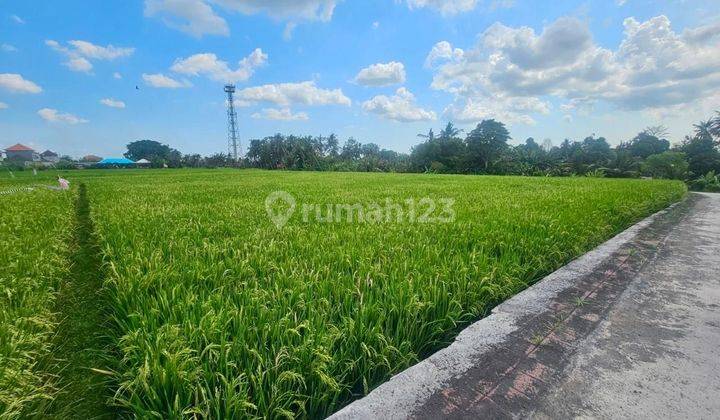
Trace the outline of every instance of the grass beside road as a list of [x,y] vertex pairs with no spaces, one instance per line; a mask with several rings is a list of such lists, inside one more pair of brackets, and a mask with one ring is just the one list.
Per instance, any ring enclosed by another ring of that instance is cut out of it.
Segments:
[[[450,342],[462,327],[485,314],[490,308],[645,216],[683,197],[686,188],[680,182],[606,179],[494,177],[396,174],[181,170],[177,171],[135,171],[132,176],[85,178],[92,187],[95,220],[108,270],[108,284],[115,321],[114,340],[122,355],[115,379],[120,385],[117,402],[137,416],[241,418],[246,417],[323,417],[372,389],[397,372]],[[384,203],[387,198],[397,203],[425,198],[454,198],[456,217],[452,223],[328,223],[317,219],[302,220],[302,204],[357,204]],[[281,230],[266,215],[265,198],[275,190],[285,190],[297,200],[297,210]]]
[[[74,186],[82,183],[75,206],[63,192],[37,191],[1,196],[0,283],[6,292],[0,299],[0,417],[110,418],[123,411],[141,418],[323,417],[361,396],[397,372],[450,342],[460,329],[512,295],[645,216],[683,197],[686,188],[680,182],[578,178],[540,178],[399,174],[286,172],[215,170],[87,171],[67,174]],[[391,201],[407,209],[407,200],[424,200],[454,199],[455,220],[445,223],[328,221],[304,211],[306,204],[360,206]],[[297,209],[280,230],[266,212],[265,197],[277,190],[287,191],[297,202]]]

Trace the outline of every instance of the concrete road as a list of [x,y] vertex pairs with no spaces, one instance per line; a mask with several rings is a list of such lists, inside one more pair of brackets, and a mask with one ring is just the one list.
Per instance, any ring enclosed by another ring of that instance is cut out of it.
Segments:
[[337,413],[333,418],[554,418],[631,418],[640,419],[677,418],[720,419],[720,194],[691,194],[688,200],[646,220],[543,280],[497,308],[492,315],[468,327],[452,345],[400,374],[365,397]]
[[570,362],[567,374],[527,409],[518,412],[523,417],[550,418],[591,417],[598,418],[671,418],[720,419],[720,194],[709,194],[696,201],[690,211],[665,237],[658,251],[636,276],[596,330],[583,342]]

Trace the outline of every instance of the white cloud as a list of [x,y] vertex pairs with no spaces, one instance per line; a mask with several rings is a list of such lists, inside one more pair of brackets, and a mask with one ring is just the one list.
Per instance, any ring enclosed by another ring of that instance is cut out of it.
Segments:
[[129,56],[133,54],[135,50],[134,48],[120,47],[115,47],[111,45],[104,47],[90,43],[90,42],[79,40],[72,40],[67,43],[72,45],[77,53],[82,56],[89,58],[101,60],[113,60],[115,59]]
[[308,120],[309,118],[307,114],[303,112],[293,114],[289,108],[283,108],[279,109],[271,108],[267,108],[262,110],[262,112],[252,114],[251,117],[255,119],[279,120],[286,121],[299,121]]
[[116,79],[122,79],[122,75],[118,72],[114,72],[113,74],[113,78]]
[[126,107],[125,103],[122,101],[117,100],[110,98],[105,98],[100,100],[100,103],[108,107],[123,109]]
[[26,22],[20,17],[16,15],[11,15],[10,17],[15,23],[20,24],[25,24]]
[[433,46],[425,61],[425,66],[429,68],[433,66],[437,61],[444,60],[456,61],[462,59],[464,54],[464,50],[457,48],[453,48],[451,44],[447,41],[440,41]]
[[10,107],[5,103],[1,102],[0,102],[0,109],[6,109]]
[[380,26],[380,22],[378,21],[374,21],[371,26],[372,26],[372,29],[378,29]]
[[373,113],[387,119],[403,122],[428,121],[436,119],[436,114],[432,111],[428,111],[421,108],[416,105],[414,95],[405,88],[401,87],[396,91],[396,95],[392,96],[378,95],[363,103],[362,108],[367,112]]
[[76,57],[74,58],[69,58],[67,62],[64,65],[74,71],[81,72],[88,72],[92,70],[93,66],[90,61],[82,57]]
[[205,35],[217,35],[228,36],[230,32],[226,21],[215,13],[211,7],[203,0],[145,0],[144,14],[148,17],[161,16],[166,24],[171,27],[198,37]]
[[674,33],[666,16],[659,16],[642,23],[630,17],[624,21],[625,37],[616,51],[604,49],[595,43],[586,24],[574,18],[561,18],[551,23],[539,34],[529,27],[513,28],[497,23],[481,33],[475,46],[463,51],[447,43],[438,43],[430,52],[425,63],[434,68],[432,87],[455,95],[455,104],[445,111],[469,120],[486,115],[504,116],[509,121],[532,122],[531,114],[546,112],[549,98],[565,102],[564,112],[586,109],[601,99],[623,109],[637,110],[658,109],[689,104],[720,88],[720,44],[717,40],[720,23],[687,29],[681,34]]
[[534,119],[529,114],[549,114],[550,110],[550,105],[535,97],[521,98],[495,97],[493,101],[476,101],[471,98],[459,101],[455,104],[448,106],[443,112],[448,118],[461,123],[475,123],[482,120],[491,118],[510,123],[521,123],[531,125],[535,124]]
[[404,83],[406,78],[406,73],[403,63],[394,61],[387,63],[377,63],[361,70],[355,78],[355,82],[361,85],[368,86],[385,86]]
[[195,76],[203,75],[213,80],[223,82],[232,82],[245,81],[249,79],[257,68],[266,64],[268,57],[260,48],[256,48],[251,54],[240,61],[236,70],[231,70],[227,62],[218,59],[216,55],[211,53],[196,54],[184,59],[177,59],[170,69],[176,73]]
[[37,112],[40,117],[47,121],[55,123],[66,123],[72,125],[83,123],[87,123],[88,120],[83,119],[71,114],[67,113],[63,113],[51,108],[43,108]]
[[195,36],[210,35],[221,35],[228,36],[230,32],[226,21],[218,15],[213,5],[228,11],[233,11],[248,15],[259,14],[264,14],[277,20],[286,20],[291,22],[291,26],[286,26],[286,35],[291,35],[292,29],[297,22],[306,21],[329,21],[332,17],[336,4],[343,0],[145,0],[145,17],[161,16],[168,26],[181,30]]
[[480,1],[478,0],[407,0],[407,4],[410,9],[423,8],[427,7],[438,11],[444,15],[452,15],[473,10]]
[[105,60],[109,61],[124,57],[128,57],[134,53],[135,48],[119,47],[109,45],[105,47],[93,44],[89,42],[80,40],[72,40],[67,43],[70,46],[63,46],[55,40],[46,40],[45,44],[54,50],[66,56],[68,60],[63,64],[73,71],[84,72],[90,72],[94,66],[89,59],[98,60]]
[[32,93],[34,94],[42,92],[42,88],[33,82],[25,79],[20,74],[4,73],[0,75],[0,87],[11,92],[20,93]]
[[694,44],[703,43],[720,36],[720,19],[718,21],[702,26],[695,28],[685,29],[682,34],[682,39],[690,43]]
[[10,44],[2,43],[4,44],[0,45],[0,49],[5,52],[14,52],[18,51],[16,47]]
[[288,22],[285,26],[283,33],[283,40],[288,41],[292,39],[292,36],[294,31],[297,26],[298,25],[294,22]]
[[213,0],[213,2],[229,10],[234,10],[249,15],[262,13],[276,19],[297,21],[302,20],[315,21],[313,20],[328,21],[332,18],[335,7],[341,0],[230,0]]
[[157,88],[167,88],[172,89],[189,87],[192,86],[188,81],[179,81],[159,73],[157,74],[142,74],[142,77],[146,84],[149,86]]
[[270,84],[246,88],[239,91],[237,95],[239,99],[251,102],[269,102],[284,106],[288,106],[293,104],[312,105],[342,105],[351,106],[351,101],[348,97],[344,95],[341,89],[337,89],[331,90],[318,88],[313,80],[297,83],[290,83]]

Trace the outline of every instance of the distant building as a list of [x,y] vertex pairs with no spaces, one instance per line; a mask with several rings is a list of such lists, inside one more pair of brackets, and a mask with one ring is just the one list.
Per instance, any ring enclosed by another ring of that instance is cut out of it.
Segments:
[[52,163],[56,163],[60,161],[60,158],[58,154],[50,150],[47,150],[40,154],[40,157],[43,162]]
[[31,148],[18,143],[6,149],[5,148],[6,159],[10,161],[28,163],[41,161],[41,158],[39,154],[35,152],[35,150]]
[[92,163],[97,163],[103,160],[101,157],[93,155],[85,155],[81,160],[81,162]]
[[116,167],[130,167],[135,165],[135,162],[126,158],[106,158],[97,163],[98,167],[105,167],[109,168]]

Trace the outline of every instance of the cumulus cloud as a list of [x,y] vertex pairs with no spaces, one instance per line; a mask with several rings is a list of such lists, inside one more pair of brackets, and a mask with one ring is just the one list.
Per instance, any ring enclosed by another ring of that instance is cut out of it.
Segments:
[[203,0],[145,0],[144,16],[151,17],[160,16],[167,25],[197,37],[205,35],[217,35],[228,36],[230,32],[226,21],[215,13],[213,9]]
[[720,89],[720,43],[716,42],[718,23],[687,29],[680,34],[673,32],[668,17],[658,16],[642,23],[630,17],[624,21],[624,38],[617,50],[609,50],[596,45],[586,24],[574,18],[561,18],[551,23],[539,34],[529,27],[515,28],[496,23],[480,34],[476,45],[463,51],[445,42],[436,44],[427,56],[426,64],[434,69],[432,88],[454,94],[456,101],[447,111],[462,118],[488,114],[503,115],[509,120],[532,123],[531,113],[544,113],[549,97],[564,101],[568,111],[580,104],[585,107],[601,100],[609,102],[620,108],[636,110],[689,104],[705,93]]
[[196,76],[203,75],[213,80],[223,82],[232,82],[245,81],[249,79],[257,68],[266,64],[268,59],[268,55],[264,53],[260,48],[256,48],[251,54],[240,61],[236,70],[232,70],[229,66],[227,62],[221,60],[214,54],[210,53],[196,54],[187,58],[176,60],[171,69],[174,73]]
[[326,89],[318,88],[313,80],[297,83],[290,83],[270,84],[247,88],[240,90],[237,94],[238,98],[245,101],[252,102],[268,102],[277,104],[285,107],[296,104],[307,105],[340,105],[351,106],[351,101],[348,97],[344,95],[341,89]]
[[449,42],[445,41],[440,41],[433,46],[425,61],[425,66],[429,68],[433,66],[437,61],[446,60],[453,61],[462,60],[464,53],[463,49],[453,48]]
[[5,103],[1,102],[0,102],[0,109],[6,109],[10,107]]
[[83,119],[69,113],[62,113],[55,109],[47,108],[43,108],[37,112],[40,117],[47,121],[55,123],[64,123],[72,125],[83,123],[87,123],[88,120]]
[[304,112],[294,113],[288,108],[274,109],[276,108],[266,108],[260,112],[252,114],[251,117],[255,119],[279,120],[286,121],[300,121],[309,119],[308,115]]
[[452,15],[473,10],[480,1],[478,0],[407,0],[407,4],[410,9],[423,8],[428,8],[436,10],[445,15]]
[[297,22],[306,21],[329,21],[332,17],[336,4],[343,0],[187,0],[145,0],[145,15],[149,17],[158,16],[162,17],[166,24],[195,36],[210,35],[229,35],[229,31],[226,21],[217,14],[216,8],[237,12],[248,15],[259,14],[264,14],[277,20],[286,20],[291,22],[291,26],[286,26],[286,34],[289,35]]
[[116,47],[109,45],[105,47],[99,46],[86,41],[78,40],[72,40],[67,43],[74,47],[75,51],[80,55],[89,58],[101,60],[113,60],[118,58],[130,56],[134,52],[135,48]]
[[142,77],[146,84],[149,86],[157,88],[166,88],[170,89],[183,88],[193,86],[187,81],[179,81],[160,73],[155,74],[142,74]]
[[73,71],[84,72],[90,72],[93,66],[90,60],[104,60],[109,61],[124,57],[128,57],[134,53],[135,49],[126,47],[117,47],[110,45],[104,47],[80,40],[72,40],[67,42],[68,46],[64,46],[54,40],[46,40],[45,44],[54,50],[66,56],[67,60],[64,64]]
[[113,78],[116,79],[122,79],[122,75],[118,72],[114,72],[113,74]]
[[16,47],[10,44],[2,43],[4,44],[0,45],[0,49],[5,52],[14,52],[18,51]]
[[377,63],[363,69],[359,72],[355,78],[355,82],[361,85],[378,87],[404,83],[406,78],[406,73],[403,63],[394,61],[387,63]]
[[70,58],[66,61],[65,65],[73,71],[82,72],[88,72],[92,70],[93,66],[90,61],[82,57],[76,57],[74,58]]
[[125,104],[123,101],[117,100],[110,98],[105,98],[100,100],[100,103],[108,107],[123,109],[127,106]]
[[4,73],[0,75],[0,88],[16,93],[30,93],[35,94],[41,92],[42,88],[33,82],[25,79],[20,74]]
[[384,118],[401,122],[429,121],[436,119],[436,114],[432,111],[428,111],[421,108],[415,104],[415,98],[413,94],[405,88],[401,86],[393,96],[378,95],[363,103],[362,108],[367,112],[376,114]]
[[332,17],[335,7],[342,0],[296,0],[292,1],[284,0],[213,0],[213,2],[229,10],[234,10],[246,14],[265,14],[275,19],[300,20],[311,20],[329,21]]
[[471,98],[450,105],[444,110],[444,114],[449,118],[455,121],[463,123],[474,123],[482,120],[491,118],[503,121],[509,123],[520,123],[532,125],[536,122],[529,116],[532,114],[549,114],[550,110],[550,104],[537,98],[519,98],[497,97],[492,101],[476,101]]

